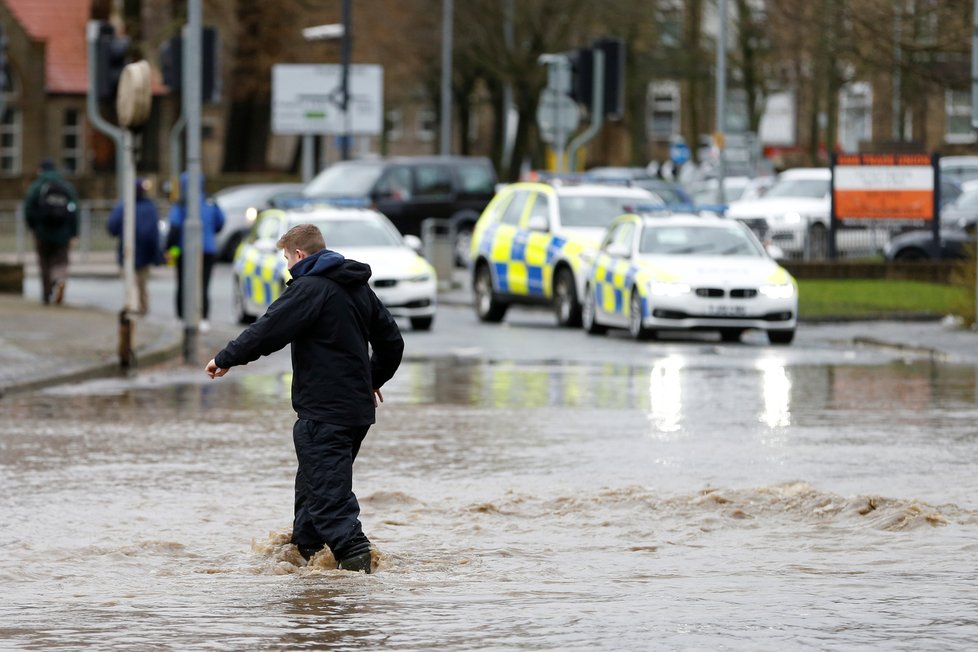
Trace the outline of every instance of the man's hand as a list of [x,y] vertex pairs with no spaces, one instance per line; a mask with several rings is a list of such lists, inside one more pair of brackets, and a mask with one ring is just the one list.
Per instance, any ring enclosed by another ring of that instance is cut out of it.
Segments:
[[218,367],[214,359],[212,359],[206,364],[205,370],[209,377],[212,379],[219,377],[223,377],[229,370],[225,368]]
[[379,407],[380,403],[384,402],[382,391],[378,388],[374,390],[374,403],[375,407]]

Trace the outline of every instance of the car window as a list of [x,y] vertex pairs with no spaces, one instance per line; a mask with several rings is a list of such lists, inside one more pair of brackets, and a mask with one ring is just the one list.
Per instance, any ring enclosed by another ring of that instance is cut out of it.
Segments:
[[411,173],[409,168],[402,166],[395,166],[385,172],[377,183],[375,189],[378,194],[382,196],[390,197],[397,200],[409,200],[412,194],[411,185]]
[[361,247],[397,247],[402,246],[402,239],[382,222],[364,219],[337,219],[335,220],[322,220],[313,222],[323,234],[328,248]]
[[459,176],[461,191],[467,193],[490,194],[494,193],[495,179],[493,172],[485,164],[468,164],[464,163],[458,166],[457,171]]
[[635,226],[633,222],[627,222],[620,225],[620,228],[616,229],[616,231],[613,243],[626,251],[631,252]]
[[513,197],[499,221],[504,224],[510,224],[518,227],[528,196],[528,191],[522,190],[513,193]]
[[632,196],[618,196],[610,195],[604,196],[564,195],[559,197],[558,203],[561,224],[565,227],[595,227],[606,228],[613,219],[631,210],[637,204],[654,202],[653,198],[643,199]]
[[714,227],[686,225],[663,225],[661,226],[650,226],[645,229],[640,244],[640,253],[667,255],[711,255],[757,257],[763,256],[763,251],[755,241],[742,229],[735,225]]
[[420,196],[426,196],[449,195],[452,191],[452,185],[451,172],[447,167],[440,165],[420,165],[415,168],[415,182],[416,194]]
[[303,190],[304,196],[325,196],[334,197],[365,196],[370,194],[383,171],[385,164],[381,162],[368,164],[339,162],[332,165],[314,178]]
[[962,192],[954,202],[954,206],[958,208],[974,208],[978,207],[978,189]]
[[538,192],[534,193],[533,202],[528,219],[532,219],[535,215],[544,218],[549,227],[550,222],[549,199],[545,193]]
[[778,180],[766,193],[764,197],[791,197],[814,198],[822,198],[828,196],[830,183],[828,179],[789,179]]

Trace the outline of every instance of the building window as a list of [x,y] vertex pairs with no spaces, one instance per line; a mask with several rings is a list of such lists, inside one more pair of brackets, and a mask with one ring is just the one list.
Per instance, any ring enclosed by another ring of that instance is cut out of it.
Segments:
[[648,87],[646,104],[647,108],[647,135],[654,140],[667,140],[680,132],[680,94],[678,82],[670,81],[651,82]]
[[852,153],[859,152],[859,142],[872,141],[872,89],[869,83],[861,82],[848,84],[840,90],[839,99],[839,144],[844,152]]
[[0,173],[7,175],[16,175],[21,173],[21,134],[22,128],[20,110],[8,106],[4,112],[0,126]]
[[428,109],[424,109],[418,112],[417,128],[416,133],[418,139],[422,141],[429,142],[434,140],[437,126],[437,117],[435,111]]
[[387,112],[385,117],[386,121],[385,126],[388,141],[398,141],[402,138],[403,132],[403,115],[401,109],[394,109]]
[[79,174],[83,152],[82,137],[82,129],[80,113],[77,109],[69,108],[64,111],[63,117],[61,139],[61,167],[69,174]]
[[975,132],[971,125],[971,99],[969,91],[948,89],[945,94],[945,110],[946,114],[945,131],[945,142],[952,144],[964,144],[977,142]]

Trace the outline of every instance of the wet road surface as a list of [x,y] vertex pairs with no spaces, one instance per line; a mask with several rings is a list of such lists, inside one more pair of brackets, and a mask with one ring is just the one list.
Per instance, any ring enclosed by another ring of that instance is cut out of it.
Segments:
[[770,347],[751,340],[734,347],[696,339],[640,345],[622,338],[593,338],[548,327],[548,317],[517,313],[509,325],[406,334],[409,358],[385,392],[386,400],[358,458],[355,480],[364,526],[379,551],[380,572],[371,576],[301,566],[288,544],[294,467],[287,353],[281,353],[211,382],[200,370],[177,367],[141,372],[135,379],[98,381],[3,399],[0,426],[0,520],[4,525],[0,563],[0,646],[24,648],[393,649],[969,649],[978,637],[978,456],[976,368],[821,345],[799,333],[799,347]]

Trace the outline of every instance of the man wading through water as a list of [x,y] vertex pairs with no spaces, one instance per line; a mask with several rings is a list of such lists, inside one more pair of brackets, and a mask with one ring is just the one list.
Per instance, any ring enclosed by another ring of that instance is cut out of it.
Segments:
[[371,573],[370,542],[361,529],[358,501],[352,490],[352,465],[370,425],[375,422],[375,409],[383,399],[380,388],[394,375],[403,355],[403,340],[394,319],[367,284],[371,271],[368,266],[326,249],[324,238],[316,226],[304,223],[289,230],[276,244],[284,252],[292,277],[285,291],[271,304],[264,315],[232,341],[205,366],[210,378],[223,377],[231,367],[248,363],[291,344],[293,372],[292,403],[298,417],[292,432],[299,466],[296,473],[294,519],[291,541],[307,561],[325,545],[332,551],[340,569]]

